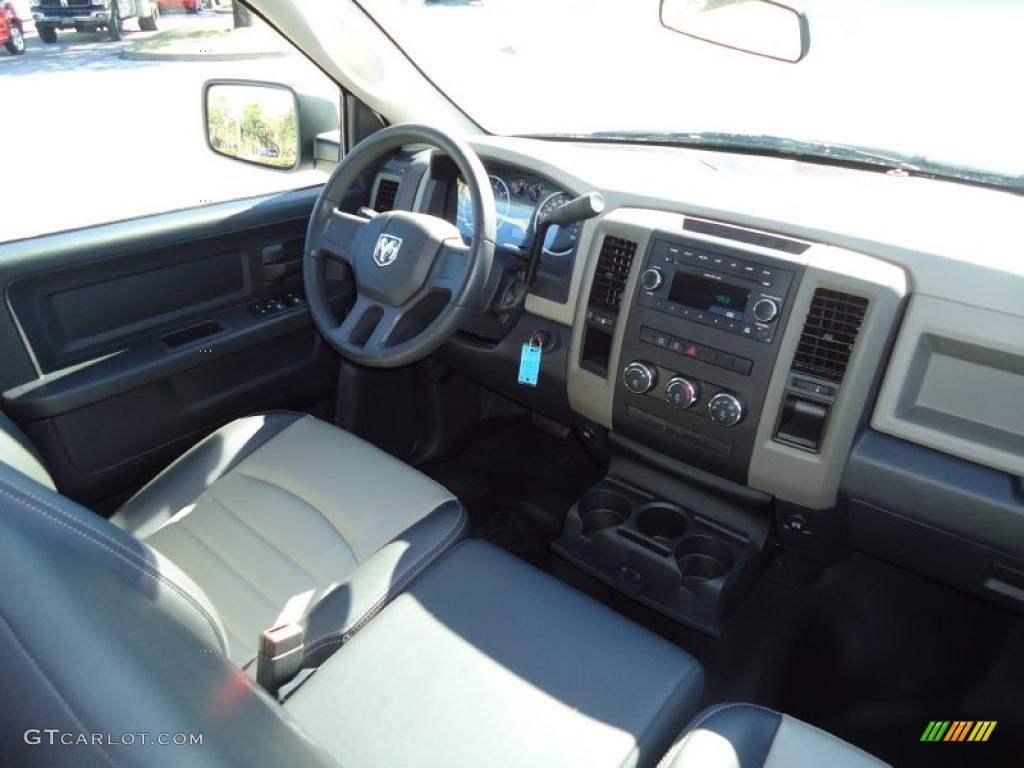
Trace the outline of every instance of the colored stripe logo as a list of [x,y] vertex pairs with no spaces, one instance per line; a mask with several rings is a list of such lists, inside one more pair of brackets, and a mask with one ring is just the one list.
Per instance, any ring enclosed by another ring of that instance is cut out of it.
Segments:
[[956,742],[968,741],[973,742],[979,742],[988,741],[998,721],[930,721],[920,739],[923,742],[935,742],[939,741]]

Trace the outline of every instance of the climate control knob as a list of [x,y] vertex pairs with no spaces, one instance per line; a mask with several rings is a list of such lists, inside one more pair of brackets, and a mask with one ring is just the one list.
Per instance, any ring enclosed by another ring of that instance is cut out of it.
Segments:
[[658,375],[656,367],[648,363],[640,361],[634,361],[624,368],[624,382],[627,389],[634,394],[644,394],[650,391],[656,384]]
[[767,323],[772,321],[777,317],[779,310],[778,304],[774,300],[768,299],[760,299],[755,304],[753,308],[753,312],[755,319],[763,323]]
[[738,398],[731,394],[721,392],[713,396],[708,404],[709,417],[717,424],[724,427],[730,427],[740,423],[745,413],[744,406]]
[[687,409],[693,406],[699,398],[699,385],[683,377],[677,376],[669,380],[665,389],[665,398],[669,405],[681,409]]
[[640,282],[643,289],[649,292],[655,291],[662,286],[664,279],[662,271],[659,268],[653,267],[645,270],[641,273]]

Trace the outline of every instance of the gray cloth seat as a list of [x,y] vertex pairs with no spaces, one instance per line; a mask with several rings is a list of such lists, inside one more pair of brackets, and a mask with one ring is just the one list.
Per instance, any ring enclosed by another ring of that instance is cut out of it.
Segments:
[[876,758],[824,731],[789,716],[758,705],[743,703],[730,703],[713,706],[698,715],[680,736],[659,764],[657,768],[818,768],[823,765],[832,768],[884,768],[885,764]]
[[655,765],[680,727],[695,711],[704,685],[701,665],[684,651],[541,571],[481,540],[469,540],[455,547],[414,582],[286,701],[285,709],[322,746],[348,768],[380,768],[384,766],[527,768],[542,766],[602,768]]
[[[173,564],[187,582],[181,587],[194,601],[208,607],[225,655],[241,667],[253,661],[260,632],[288,620],[305,625],[308,639],[306,665],[315,665],[331,653],[428,564],[464,534],[468,518],[449,491],[407,465],[341,429],[305,414],[276,412],[239,419],[210,435],[172,464],[118,510],[110,521]],[[52,482],[30,444],[9,421],[0,425],[0,460],[52,489]]]

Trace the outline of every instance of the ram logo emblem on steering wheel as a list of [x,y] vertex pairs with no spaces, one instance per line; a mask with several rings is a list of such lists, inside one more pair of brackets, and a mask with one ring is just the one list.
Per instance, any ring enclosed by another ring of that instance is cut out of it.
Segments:
[[378,237],[373,256],[374,260],[379,267],[385,267],[393,263],[397,258],[402,240],[401,238],[386,234],[382,234]]

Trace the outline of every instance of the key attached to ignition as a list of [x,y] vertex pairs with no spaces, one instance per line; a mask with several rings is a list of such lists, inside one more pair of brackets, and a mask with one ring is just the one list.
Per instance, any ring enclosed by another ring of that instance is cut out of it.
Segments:
[[543,346],[532,337],[529,342],[522,345],[521,356],[517,383],[533,387],[537,387],[538,383],[543,351]]

